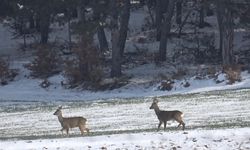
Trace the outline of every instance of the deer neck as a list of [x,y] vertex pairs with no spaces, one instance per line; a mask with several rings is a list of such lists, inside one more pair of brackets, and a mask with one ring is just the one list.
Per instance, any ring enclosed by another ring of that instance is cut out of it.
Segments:
[[63,118],[61,113],[59,116],[58,114],[58,119],[61,124],[63,123]]
[[160,112],[160,110],[158,106],[155,106],[154,110],[157,116]]

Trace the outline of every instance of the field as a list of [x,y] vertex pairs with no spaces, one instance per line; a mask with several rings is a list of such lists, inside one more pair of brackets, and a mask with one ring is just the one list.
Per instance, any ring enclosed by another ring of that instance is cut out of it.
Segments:
[[[15,140],[15,144],[22,142],[35,145],[35,141],[29,143],[28,141],[33,140],[42,143],[47,140],[51,142],[59,140],[66,141],[77,141],[81,143],[79,139],[90,141],[94,139],[99,139],[111,137],[111,139],[122,139],[130,135],[132,139],[128,138],[127,142],[138,136],[147,139],[152,142],[152,137],[159,138],[161,142],[163,137],[171,138],[164,142],[170,142],[172,136],[175,141],[179,135],[182,142],[186,141],[187,136],[191,136],[195,139],[195,134],[198,138],[206,134],[211,134],[219,129],[218,134],[220,136],[229,134],[234,134],[229,139],[237,135],[234,130],[238,131],[250,132],[248,127],[250,126],[250,105],[249,101],[250,95],[250,90],[231,90],[207,92],[194,94],[176,95],[159,97],[159,107],[165,110],[172,110],[177,109],[183,111],[185,115],[184,119],[187,128],[185,132],[176,129],[177,123],[172,121],[168,122],[167,128],[167,132],[155,132],[158,124],[154,111],[149,109],[152,101],[150,97],[141,98],[119,99],[111,99],[87,101],[8,101],[1,101],[0,110],[0,143],[7,145]],[[88,119],[87,125],[90,129],[91,133],[81,138],[79,129],[74,129],[70,130],[70,136],[62,136],[60,130],[61,128],[56,116],[52,115],[59,105],[63,105],[63,116],[83,116]],[[143,140],[135,143],[135,148],[137,143],[139,147]],[[250,133],[246,138],[250,143]],[[91,142],[85,144],[91,148]],[[160,145],[155,143],[156,144],[148,144],[151,146]],[[100,144],[106,140],[101,140]],[[117,146],[123,148],[127,146],[125,146]],[[105,143],[109,143],[108,139]],[[228,130],[232,132],[227,133]],[[243,133],[239,132],[241,136]],[[211,141],[216,140],[212,138]]]

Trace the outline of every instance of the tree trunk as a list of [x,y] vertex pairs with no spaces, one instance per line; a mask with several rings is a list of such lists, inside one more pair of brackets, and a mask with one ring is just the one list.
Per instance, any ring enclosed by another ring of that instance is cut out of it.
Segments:
[[217,13],[217,19],[219,30],[219,58],[221,58],[222,60],[223,55],[222,57],[223,42],[223,36],[224,26],[222,25],[222,21],[223,17],[222,10],[223,9],[221,4],[218,4],[221,2],[217,1],[217,9],[216,7]]
[[118,17],[117,2],[115,1],[111,1],[110,4],[110,8],[112,9],[111,16],[111,31],[112,49],[112,56],[111,77],[117,77],[121,76],[121,57],[119,43],[119,39],[120,35],[119,34],[118,21]]
[[40,27],[41,43],[43,44],[47,44],[49,36],[49,32],[50,20],[50,13],[40,12],[40,18],[39,16],[40,20],[39,19],[40,23]]
[[205,5],[203,0],[200,2],[199,15],[199,27],[202,28],[204,27],[205,23],[204,19],[205,15],[205,11],[204,13],[205,9],[205,6],[203,5]]
[[108,44],[104,29],[105,28],[101,25],[99,25],[97,33],[98,36],[99,46],[101,52],[104,52],[108,50]]
[[178,0],[176,3],[176,22],[179,26],[182,22],[182,6],[183,0]]
[[225,1],[218,1],[217,4],[217,15],[219,27],[220,33],[220,45],[222,57],[222,61],[223,65],[228,65],[233,64],[233,48],[234,32],[233,21],[233,17],[232,12],[228,6],[228,3],[230,3],[230,1]]
[[153,8],[152,10],[153,7],[149,4],[151,3],[147,3],[147,8],[149,12],[149,14],[152,24],[153,27],[155,27],[155,23],[156,25],[155,20],[153,12]]
[[234,35],[233,20],[232,11],[227,8],[225,11],[225,28],[224,35],[225,35],[223,39],[223,49],[222,53],[223,57],[223,64],[232,64],[233,62],[233,45]]
[[40,32],[40,17],[39,19],[40,16],[36,14],[35,17],[35,27],[36,31]]
[[125,45],[127,37],[128,26],[129,22],[130,14],[130,0],[125,0],[124,4],[125,3],[125,5],[123,7],[121,15],[120,29],[119,34],[119,44],[120,52],[121,56],[123,56]]
[[35,21],[33,15],[34,14],[30,14],[29,19],[29,27],[30,29],[34,29],[35,27]]
[[175,2],[175,0],[169,0],[169,1],[166,14],[165,13],[161,29],[160,48],[159,46],[159,61],[166,61],[167,42],[167,39],[169,35],[171,27],[171,22],[174,10]]
[[159,41],[160,41],[161,33],[162,16],[162,10],[161,12],[162,8],[161,10],[162,6],[162,0],[156,0],[156,18],[155,22],[156,26],[156,40]]
[[112,39],[112,62],[111,73],[111,77],[117,77],[121,76],[122,72],[121,74],[121,56],[119,47],[118,43],[119,41],[118,37],[119,39],[119,30],[117,29],[112,29],[111,33]]
[[77,8],[77,17],[78,21],[83,22],[85,22],[85,15],[84,8],[81,6],[77,6],[76,10]]
[[70,14],[67,19],[68,19],[68,37],[69,43],[68,47],[69,45],[69,50],[71,50],[72,44],[72,39],[71,26],[71,19]]

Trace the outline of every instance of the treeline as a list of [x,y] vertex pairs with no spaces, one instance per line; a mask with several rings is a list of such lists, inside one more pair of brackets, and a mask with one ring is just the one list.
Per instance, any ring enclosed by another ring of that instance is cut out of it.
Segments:
[[[103,65],[107,58],[104,58],[106,52],[111,52],[111,57],[109,61],[110,68],[109,72],[111,77],[122,77],[122,65],[124,62],[124,51],[127,37],[129,30],[129,21],[131,13],[134,9],[144,8],[149,17],[148,24],[143,30],[154,30],[155,40],[159,42],[159,51],[153,56],[156,62],[162,62],[167,61],[167,46],[170,38],[174,37],[180,39],[185,39],[190,38],[196,41],[201,41],[196,48],[194,54],[197,59],[203,60],[208,57],[205,53],[212,53],[209,59],[216,59],[221,65],[229,65],[239,63],[233,52],[234,31],[238,19],[243,28],[248,29],[250,21],[250,2],[247,0],[1,0],[0,11],[1,18],[12,18],[11,28],[15,30],[15,36],[22,37],[24,41],[24,46],[26,46],[26,41],[27,35],[34,34],[39,34],[40,38],[40,44],[37,48],[37,57],[29,67],[36,76],[48,77],[52,72],[55,73],[59,72],[58,67],[60,60],[53,51],[53,46],[49,41],[51,23],[62,22],[68,25],[68,48],[72,57],[64,60],[65,64],[64,71],[71,84],[78,85],[88,81],[100,82],[104,72]],[[208,40],[199,36],[199,29],[205,28],[210,26],[210,22],[206,21],[205,18],[212,15],[217,17],[219,37],[219,47],[210,44],[207,52],[200,52],[201,47],[200,43]],[[197,36],[187,37],[188,32],[185,32],[184,27],[189,25]],[[111,34],[111,42],[109,43],[105,34],[105,29],[109,30]],[[79,40],[76,44],[72,39],[72,34],[78,34]],[[94,43],[94,35],[97,35],[99,45],[97,48]],[[52,62],[43,66],[41,62]],[[48,60],[44,59],[49,54]],[[189,45],[183,45],[186,49]],[[179,57],[177,52],[175,57]],[[196,17],[195,19],[189,19]]]

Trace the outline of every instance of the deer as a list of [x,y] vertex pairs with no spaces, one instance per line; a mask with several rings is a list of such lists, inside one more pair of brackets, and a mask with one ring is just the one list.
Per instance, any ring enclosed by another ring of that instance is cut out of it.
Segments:
[[54,112],[56,113],[52,114],[57,116],[60,123],[62,127],[61,131],[63,135],[63,131],[66,130],[67,136],[69,135],[69,129],[72,128],[78,127],[80,129],[81,133],[82,136],[85,130],[88,134],[89,133],[89,129],[85,127],[87,126],[86,125],[87,119],[83,117],[70,117],[66,118],[62,116],[62,106],[61,106]]
[[154,97],[151,107],[150,105],[150,109],[154,109],[155,113],[156,114],[159,121],[159,123],[157,131],[161,130],[160,129],[160,125],[161,126],[163,122],[164,124],[164,130],[165,132],[166,128],[167,121],[174,120],[178,122],[179,124],[177,128],[179,128],[181,124],[182,126],[183,131],[185,128],[185,123],[183,122],[183,118],[184,114],[180,111],[178,110],[168,111],[160,110],[158,104],[158,100],[155,98]]

